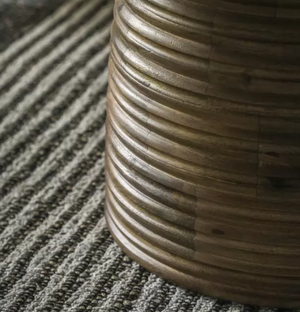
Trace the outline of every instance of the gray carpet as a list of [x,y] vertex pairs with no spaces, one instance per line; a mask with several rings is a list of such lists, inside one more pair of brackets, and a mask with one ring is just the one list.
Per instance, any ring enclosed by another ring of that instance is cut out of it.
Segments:
[[110,236],[103,217],[104,177],[105,118],[109,29],[112,18],[112,1],[98,0],[70,0],[0,53],[0,251],[0,310],[9,312],[22,311],[136,311],[179,311],[226,312],[275,311],[277,310],[246,306],[214,299],[179,288],[149,273],[122,253]]

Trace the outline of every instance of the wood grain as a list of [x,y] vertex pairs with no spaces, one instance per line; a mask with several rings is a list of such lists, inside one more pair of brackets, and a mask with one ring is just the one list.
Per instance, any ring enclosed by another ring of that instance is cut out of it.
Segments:
[[115,19],[112,30],[108,103],[106,159],[106,213],[109,226],[116,240],[127,253],[150,270],[183,286],[211,295],[250,304],[290,308],[300,308],[300,57],[300,5],[297,1],[249,0],[116,0],[114,13]]

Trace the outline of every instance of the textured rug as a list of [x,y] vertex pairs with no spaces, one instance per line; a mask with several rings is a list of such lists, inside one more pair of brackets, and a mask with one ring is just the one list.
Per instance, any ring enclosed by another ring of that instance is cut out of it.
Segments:
[[95,0],[70,0],[8,47],[0,55],[0,311],[12,312],[21,311],[38,311],[42,312],[59,311],[132,311],[224,312],[277,311],[273,309],[246,306],[214,299],[175,286],[150,273],[128,258],[117,246],[110,235],[103,216],[104,178],[105,117],[107,77],[107,63],[109,52],[109,33],[112,16],[113,1]]

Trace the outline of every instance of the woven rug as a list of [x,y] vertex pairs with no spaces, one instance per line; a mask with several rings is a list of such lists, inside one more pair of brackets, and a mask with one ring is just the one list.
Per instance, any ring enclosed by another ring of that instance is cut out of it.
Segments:
[[246,306],[214,299],[175,286],[150,273],[128,258],[114,242],[108,230],[103,216],[104,196],[104,175],[105,119],[107,76],[107,63],[109,52],[109,35],[112,13],[113,1],[95,0],[70,0],[0,53],[0,253],[0,311],[12,312],[19,311],[38,311],[42,312],[59,311],[148,311],[200,311],[204,312],[247,311],[277,311],[273,309]]

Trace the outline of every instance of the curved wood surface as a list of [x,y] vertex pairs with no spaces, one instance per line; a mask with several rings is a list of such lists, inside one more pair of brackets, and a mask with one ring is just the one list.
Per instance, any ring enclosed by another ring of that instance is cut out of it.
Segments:
[[150,270],[181,285],[210,295],[251,304],[293,308],[300,305],[300,2],[292,0],[117,0],[115,6],[115,21],[112,29],[107,128],[106,169],[106,213],[109,226],[117,241],[128,254]]

